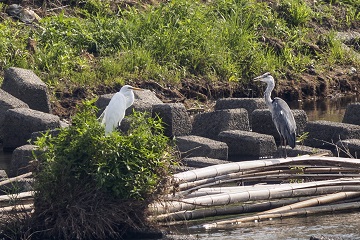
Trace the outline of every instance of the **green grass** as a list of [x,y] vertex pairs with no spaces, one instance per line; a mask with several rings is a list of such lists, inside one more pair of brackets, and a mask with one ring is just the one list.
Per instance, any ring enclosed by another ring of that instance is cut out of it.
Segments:
[[[317,35],[310,26],[311,21],[324,22],[330,18],[340,30],[350,29],[352,24],[360,22],[359,1],[319,1],[310,5],[306,2],[297,0],[276,1],[272,3],[250,0],[220,0],[207,3],[200,1],[179,0],[138,8],[133,7],[113,9],[108,1],[88,0],[82,8],[74,7],[72,16],[65,12],[52,16],[44,17],[40,22],[39,27],[31,28],[19,22],[7,20],[0,23],[0,70],[13,66],[33,69],[46,82],[55,89],[61,89],[77,86],[86,86],[90,89],[103,85],[123,84],[128,81],[153,80],[163,83],[179,84],[181,80],[195,77],[211,81],[221,81],[246,82],[252,77],[265,71],[270,71],[278,75],[290,70],[295,74],[303,72],[310,63],[325,64],[345,63],[347,53],[336,45],[330,34],[328,44],[324,45],[321,52],[309,51],[309,44],[318,42]],[[26,48],[29,36],[37,42],[37,51],[33,54]],[[333,6],[344,8],[345,18],[334,18]],[[275,39],[283,44],[279,49],[265,39]],[[353,65],[358,65],[354,60]],[[333,60],[328,63],[329,58]]]

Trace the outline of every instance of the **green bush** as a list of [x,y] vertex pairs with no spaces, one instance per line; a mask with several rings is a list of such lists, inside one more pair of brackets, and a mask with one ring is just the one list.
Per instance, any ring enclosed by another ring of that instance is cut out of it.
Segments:
[[128,228],[133,228],[144,225],[146,221],[146,209],[149,203],[158,198],[163,192],[168,181],[170,173],[170,165],[175,164],[168,138],[163,135],[163,128],[161,119],[149,118],[146,113],[135,112],[129,117],[130,127],[127,133],[113,132],[109,136],[105,136],[103,127],[95,117],[96,110],[88,101],[74,118],[70,126],[60,130],[57,136],[45,135],[36,141],[37,146],[44,151],[36,157],[40,160],[39,171],[35,177],[35,187],[36,191],[34,221],[37,226],[34,230],[38,233],[45,229],[52,229],[48,231],[44,231],[42,237],[51,236],[57,239],[104,239],[119,236]]

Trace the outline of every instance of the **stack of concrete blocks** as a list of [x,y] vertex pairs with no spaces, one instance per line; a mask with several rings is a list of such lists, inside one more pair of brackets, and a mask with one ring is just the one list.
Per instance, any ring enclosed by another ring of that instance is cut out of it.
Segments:
[[3,80],[0,91],[0,139],[4,151],[14,151],[8,172],[8,175],[13,176],[24,173],[28,170],[29,163],[33,158],[32,152],[34,149],[34,145],[28,145],[28,140],[30,139],[33,132],[59,128],[61,124],[59,117],[51,114],[51,108],[49,98],[48,90],[46,85],[33,71],[19,68],[12,67],[5,70]]
[[[252,130],[259,133],[271,135],[275,138],[276,141],[280,141],[280,136],[276,129],[276,128],[273,122],[272,117],[270,110],[266,109],[259,109],[252,112],[252,120],[253,118],[252,126]],[[308,119],[305,111],[303,110],[291,110],[295,120],[297,129],[296,134],[299,135],[303,134],[304,132],[305,127],[308,121]]]
[[212,112],[202,113],[195,116],[193,124],[192,134],[205,137],[212,139],[217,139],[220,132],[228,130],[239,130],[248,131],[250,130],[248,117],[248,113],[246,109],[240,108],[234,109],[228,109],[216,110]]
[[154,118],[159,117],[161,118],[163,122],[165,127],[164,134],[169,137],[173,138],[172,137],[188,135],[191,134],[192,126],[189,114],[188,114],[184,105],[180,103],[164,103],[160,104],[156,104],[152,106],[152,115]]
[[360,126],[352,124],[327,121],[319,120],[321,121],[317,121],[309,122],[304,130],[309,133],[308,137],[305,140],[305,145],[321,148],[330,149],[334,149],[337,142],[341,140],[354,139],[360,139]]
[[323,151],[332,151],[333,155],[338,155],[346,157],[354,157],[358,155],[360,148],[360,103],[354,103],[348,105],[342,123],[321,120],[308,122],[303,131],[309,134],[304,141],[305,145],[320,149],[323,149]]
[[165,129],[164,134],[169,137],[174,139],[178,150],[180,154],[181,158],[188,158],[197,157],[212,158],[224,160],[227,160],[228,156],[228,148],[226,144],[209,138],[195,135],[192,134],[193,125],[190,117],[184,105],[180,103],[165,103],[153,105],[152,111],[153,117],[160,117],[164,123]]
[[261,109],[267,109],[266,103],[265,102],[263,98],[224,98],[216,101],[215,108],[215,110],[232,109],[238,109],[243,108],[241,109],[246,109],[248,113],[249,123],[251,126],[252,120],[252,115],[251,115],[254,110]]
[[[240,159],[251,158],[258,158],[268,156],[273,152],[276,147],[273,137],[261,136],[258,134],[251,132],[249,114],[256,109],[266,107],[263,99],[253,98],[230,98],[226,99],[220,99],[216,101],[214,112],[203,113],[199,114],[194,117],[192,134],[195,135],[205,137],[226,144],[228,148],[228,156],[227,160],[236,161]],[[247,148],[246,146],[252,146],[251,148]],[[255,142],[255,146],[251,145]]]
[[[162,104],[162,101],[158,98],[156,96],[152,91],[148,90],[138,91],[140,90],[133,90],[135,99],[133,105],[126,109],[125,116],[127,116],[131,114],[134,110],[136,111],[145,112],[149,112],[151,117],[153,105],[160,104]],[[99,117],[103,112],[110,101],[114,94],[103,94],[105,95],[100,95],[97,101],[95,102],[95,106],[99,109],[98,114]],[[119,127],[121,131],[125,132],[129,129],[130,125],[129,119],[125,118],[124,118],[121,123],[120,127]]]
[[[214,111],[205,113],[198,113],[192,121],[183,103],[163,103],[152,91],[147,90],[143,91],[134,91],[135,99],[133,106],[126,111],[126,115],[131,114],[133,110],[149,112],[150,116],[161,118],[164,124],[164,134],[173,139],[179,152],[185,163],[194,167],[200,167],[243,159],[256,159],[271,156],[275,157],[282,156],[275,142],[279,140],[279,135],[272,121],[271,114],[262,98],[230,98],[217,100]],[[6,151],[16,149],[9,173],[14,176],[28,171],[29,162],[32,158],[33,145],[28,145],[28,139],[42,131],[50,129],[56,134],[56,128],[61,127],[61,120],[56,116],[52,115],[46,86],[32,71],[16,68],[9,68],[5,73],[5,77],[0,90],[0,138]],[[304,141],[307,146],[298,146],[294,149],[287,148],[287,156],[294,156],[301,154],[310,154],[323,151],[331,154],[330,150],[318,150],[313,147],[329,149],[339,140],[344,140],[348,147],[356,151],[360,150],[360,119],[357,115],[359,104],[349,106],[349,113],[344,115],[344,123],[335,123],[323,121],[308,122],[306,114],[303,110],[292,110],[297,126],[297,136],[309,131],[309,137]],[[113,94],[101,95],[96,103],[100,114],[108,104]],[[121,124],[121,129],[125,131],[128,126],[125,118]]]
[[237,130],[226,130],[228,131],[223,131],[218,135],[219,140],[224,142],[228,145],[229,149],[229,153],[230,159],[235,161],[239,159],[249,158],[250,159],[255,159],[267,157],[271,157],[276,150],[276,145],[273,136],[254,132]]

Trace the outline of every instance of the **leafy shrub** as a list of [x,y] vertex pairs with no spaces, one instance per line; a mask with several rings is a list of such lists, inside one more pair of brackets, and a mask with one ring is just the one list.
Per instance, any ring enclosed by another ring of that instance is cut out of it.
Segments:
[[[161,120],[147,117],[146,113],[135,112],[129,119],[130,127],[127,133],[114,132],[106,137],[104,133],[104,129],[95,117],[95,109],[88,101],[83,108],[73,119],[72,125],[61,130],[57,136],[45,135],[37,140],[36,144],[39,148],[44,150],[42,154],[37,156],[41,163],[36,178],[35,191],[36,189],[34,219],[36,234],[45,234],[41,237],[51,237],[57,239],[105,239],[122,235],[127,228],[136,228],[145,224],[146,208],[149,203],[159,197],[163,190],[170,172],[169,168],[174,162],[168,142],[168,138],[163,135],[163,128]],[[43,229],[51,229],[43,233]]]

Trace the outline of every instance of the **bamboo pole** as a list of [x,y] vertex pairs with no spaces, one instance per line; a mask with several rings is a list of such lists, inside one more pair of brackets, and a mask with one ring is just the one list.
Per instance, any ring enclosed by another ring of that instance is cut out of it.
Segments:
[[284,189],[288,188],[293,189],[298,188],[296,189],[318,186],[323,186],[327,185],[331,186],[345,184],[343,185],[356,184],[360,184],[360,178],[340,178],[342,179],[337,179],[317,181],[312,182],[298,183],[294,183],[272,184],[261,184],[246,186],[228,186],[207,188],[203,188],[199,189],[195,192],[192,193],[192,195],[188,195],[187,198],[190,196],[196,196],[196,192],[204,192],[208,195],[211,195],[221,193],[233,193],[251,190],[268,189]]
[[160,204],[154,204],[149,206],[150,210],[156,214],[163,214],[169,212],[175,212],[185,210],[192,210],[203,207],[226,205],[242,202],[262,200],[266,200],[284,198],[298,197],[302,196],[319,195],[327,194],[336,192],[353,191],[360,191],[360,186],[358,182],[357,184],[344,186],[343,185],[327,186],[317,186],[302,188],[281,187],[274,189],[267,189],[251,190],[232,193],[223,193],[207,196],[181,200],[167,201],[163,202]]
[[32,191],[28,191],[30,192],[24,192],[16,194],[2,195],[0,197],[0,207],[3,207],[11,205],[19,205],[27,203],[31,203],[33,202],[33,198],[34,192]]
[[[180,182],[187,182],[199,180],[201,179],[214,177],[226,174],[239,172],[244,170],[275,165],[283,163],[291,163],[293,160],[293,158],[287,158],[285,159],[279,159],[259,160],[240,162],[227,163],[218,165],[215,165],[203,168],[188,171],[180,173],[174,175],[174,179]],[[302,158],[301,156],[297,158]]]
[[360,209],[360,202],[353,202],[349,203],[342,203],[331,205],[312,207],[291,210],[283,212],[277,213],[273,213],[263,214],[246,217],[228,220],[220,221],[208,224],[204,224],[196,227],[208,229],[219,228],[225,225],[232,224],[239,224],[249,222],[256,222],[268,220],[272,220],[275,218],[283,218],[297,216],[307,216],[315,214],[323,213],[340,211],[349,210]]
[[327,165],[341,167],[353,167],[360,168],[360,160],[358,159],[341,158],[335,157],[329,157],[307,156],[300,156],[300,157],[281,159],[258,160],[242,162],[236,162],[217,165],[207,167],[199,169],[192,170],[180,173],[174,175],[174,179],[179,183],[188,182],[209,178],[215,177],[227,174],[239,172],[246,170],[264,167],[276,165],[281,165],[285,164],[292,165],[297,165],[302,163],[306,163],[312,165],[316,163],[322,165]]
[[281,212],[285,211],[290,210],[301,208],[327,204],[342,200],[354,198],[360,196],[360,192],[340,192],[338,193],[330,194],[328,195],[310,199],[303,201],[302,201],[281,207],[280,207],[263,212],[264,214],[269,213]]
[[32,175],[32,172],[30,172],[25,174],[24,174],[11,178],[4,180],[0,182],[0,186],[2,186],[10,183],[15,182],[21,179],[28,177]]
[[[257,175],[265,175],[265,173],[269,174],[294,173],[332,173],[336,172],[338,173],[347,172],[358,173],[360,172],[360,168],[323,167],[318,166],[314,167],[310,166],[299,166],[282,165],[278,166],[273,166],[261,167],[256,169],[239,171],[240,172],[226,174],[218,176],[197,180],[190,182],[183,182],[179,184],[178,189],[183,191],[188,189],[197,188],[203,185],[209,186],[227,182],[226,180],[234,179],[236,181],[246,176]],[[290,169],[295,167],[299,168],[300,167],[304,169]]]
[[1,195],[0,198],[0,202],[12,200],[14,200],[26,198],[33,197],[34,193],[34,191],[30,191],[26,192],[22,192],[17,194]]
[[25,205],[17,205],[4,207],[0,208],[0,213],[6,214],[5,213],[15,212],[30,211],[34,209],[34,208],[33,204],[27,204]]
[[[183,188],[187,188],[191,186],[196,186],[183,191],[181,191],[176,193],[175,196],[185,197],[186,196],[191,195],[199,189],[209,187],[216,185],[221,185],[228,184],[234,182],[242,182],[240,183],[258,181],[277,182],[292,179],[304,179],[319,180],[323,180],[343,178],[356,178],[360,176],[359,174],[344,174],[340,173],[334,174],[322,174],[293,174],[265,175],[263,176],[259,174],[256,176],[248,176],[244,175],[240,178],[228,179],[224,178],[220,179],[220,176],[216,181],[208,180],[205,181],[201,180],[192,184],[184,183],[187,185]],[[180,190],[182,187],[180,185]],[[170,197],[173,198],[173,196]]]
[[306,200],[314,198],[312,197],[302,197],[300,198],[282,199],[274,201],[270,201],[255,203],[249,203],[240,205],[230,206],[216,206],[209,208],[190,210],[180,211],[172,213],[168,213],[154,216],[151,218],[161,222],[170,221],[175,221],[192,220],[196,219],[216,216],[229,215],[239,214],[246,213],[264,211],[270,209],[275,208]]

